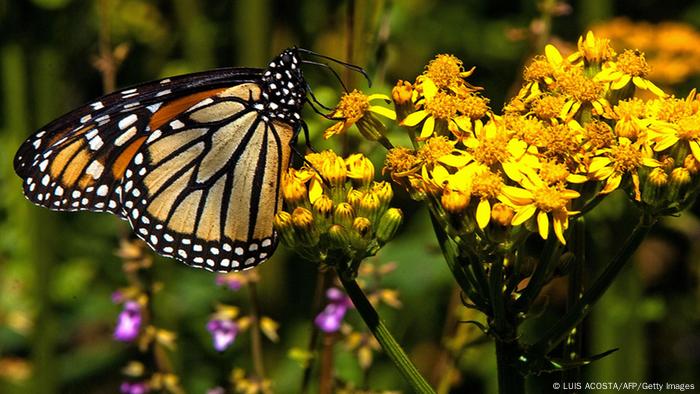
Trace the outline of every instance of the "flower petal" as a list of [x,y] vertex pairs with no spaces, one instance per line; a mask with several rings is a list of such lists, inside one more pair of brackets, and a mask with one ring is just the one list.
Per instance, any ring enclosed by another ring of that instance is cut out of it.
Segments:
[[432,117],[428,117],[425,121],[423,125],[421,130],[420,137],[422,139],[428,138],[429,136],[433,134],[435,123],[435,119]]
[[425,119],[428,115],[428,113],[424,110],[419,110],[417,111],[412,113],[407,116],[404,119],[401,123],[401,125],[405,126],[409,126],[411,127],[415,126]]
[[533,204],[530,204],[525,206],[516,213],[512,219],[511,224],[514,226],[520,225],[532,217],[535,213],[537,209]]
[[486,227],[489,223],[491,216],[491,207],[488,199],[481,199],[477,207],[476,214],[476,219],[478,226],[482,229]]
[[537,219],[538,231],[541,237],[546,240],[548,238],[549,232],[549,221],[548,216],[546,212],[540,211],[537,215]]
[[376,113],[392,120],[396,120],[396,112],[388,108],[379,106],[369,106],[369,111]]

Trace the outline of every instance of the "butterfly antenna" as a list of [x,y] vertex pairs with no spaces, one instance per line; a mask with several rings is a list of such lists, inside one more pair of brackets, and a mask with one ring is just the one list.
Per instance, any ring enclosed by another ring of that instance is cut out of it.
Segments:
[[342,79],[338,73],[331,67],[327,64],[326,63],[318,62],[307,60],[302,60],[302,63],[307,64],[319,66],[327,69],[330,70],[339,82],[343,88],[345,92],[349,92],[348,88],[347,87],[342,80]]
[[356,65],[342,61],[338,59],[324,55],[318,53],[307,49],[301,48],[297,48],[298,51],[304,53],[308,54],[328,60],[341,65],[349,69],[359,73],[363,75],[367,81],[370,88],[372,83],[366,71],[362,68]]
[[315,95],[314,94],[309,83],[307,82],[306,84],[307,90],[313,101],[313,102],[317,104],[324,109],[330,111],[334,110],[333,109],[328,107],[319,101]]

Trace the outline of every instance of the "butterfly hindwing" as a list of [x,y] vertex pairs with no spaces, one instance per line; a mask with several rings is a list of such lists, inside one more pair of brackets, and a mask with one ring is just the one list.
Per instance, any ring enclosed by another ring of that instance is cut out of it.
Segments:
[[270,256],[277,242],[271,222],[281,206],[279,184],[281,175],[286,169],[290,159],[290,143],[294,130],[287,124],[268,118],[257,109],[261,95],[260,87],[253,84],[242,84],[219,92],[197,103],[166,124],[162,124],[148,139],[129,167],[119,192],[121,204],[136,233],[162,255],[176,258],[188,264],[216,271],[240,270],[253,267]]

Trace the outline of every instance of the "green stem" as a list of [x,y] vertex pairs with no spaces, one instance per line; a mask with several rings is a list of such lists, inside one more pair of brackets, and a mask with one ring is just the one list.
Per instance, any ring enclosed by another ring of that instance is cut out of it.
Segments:
[[572,329],[578,325],[589,313],[593,304],[601,297],[610,286],[616,277],[649,232],[657,220],[657,217],[644,213],[641,217],[639,222],[621,248],[601,274],[584,294],[558,322],[539,340],[530,349],[537,354],[547,354],[566,338]]
[[[572,231],[572,240],[570,246],[570,250],[574,253],[575,257],[573,264],[574,265],[570,271],[567,302],[567,309],[570,309],[581,297],[583,293],[583,270],[586,259],[586,247],[585,243],[586,237],[585,219],[582,216],[573,220]],[[566,340],[564,347],[563,357],[568,360],[572,361],[579,357],[581,352],[582,342],[580,325],[576,325],[570,332]],[[564,372],[563,381],[580,381],[581,371],[581,367],[576,367]]]
[[522,296],[517,301],[515,306],[517,310],[525,311],[529,310],[530,306],[534,301],[540,292],[546,281],[551,266],[559,246],[559,242],[556,237],[550,236],[546,241],[535,270],[529,281],[528,285],[523,292]]
[[350,278],[342,272],[338,272],[340,280],[358,312],[383,349],[398,369],[405,379],[416,393],[435,393],[433,390],[411,362],[401,347],[393,337],[355,280]]
[[512,342],[506,342],[497,339],[496,342],[497,369],[498,379],[499,394],[525,394],[525,381],[524,377],[518,370],[516,363],[521,353],[516,341]]
[[264,380],[265,376],[262,347],[262,343],[260,323],[260,308],[257,293],[255,281],[250,281],[248,285],[250,300],[251,311],[250,312],[250,317],[252,321],[251,334],[251,350],[256,376],[260,381]]

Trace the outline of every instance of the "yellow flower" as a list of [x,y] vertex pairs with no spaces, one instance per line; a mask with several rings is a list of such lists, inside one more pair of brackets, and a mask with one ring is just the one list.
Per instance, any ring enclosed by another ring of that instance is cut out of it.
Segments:
[[516,211],[511,223],[514,227],[523,223],[535,216],[539,234],[544,239],[549,238],[550,220],[555,234],[561,244],[567,244],[563,233],[568,227],[568,217],[577,213],[569,210],[571,200],[578,198],[580,194],[561,185],[549,185],[538,176],[532,172],[528,177],[524,177],[520,183],[523,188],[508,186],[504,187],[509,198],[508,202]]
[[639,178],[638,171],[641,166],[652,167],[658,167],[662,164],[641,151],[640,143],[632,143],[628,138],[619,138],[618,145],[604,150],[604,155],[593,158],[590,164],[589,171],[595,180],[605,180],[605,184],[600,193],[605,194],[609,193],[615,190],[620,186],[623,176],[628,175],[632,177],[634,195],[636,200],[640,200]]
[[609,60],[615,56],[615,52],[610,44],[610,40],[606,38],[596,38],[592,31],[588,31],[585,38],[581,35],[578,40],[578,51],[570,56],[568,60],[573,63],[580,59],[584,59],[586,63],[595,63],[600,64]]
[[344,133],[348,128],[357,123],[362,132],[363,123],[363,119],[372,124],[377,120],[370,113],[376,113],[392,120],[396,120],[396,114],[393,110],[380,106],[371,104],[372,101],[381,100],[388,102],[392,101],[389,97],[383,94],[373,94],[368,96],[354,89],[352,92],[344,94],[336,108],[330,115],[333,119],[339,119],[341,120],[324,131],[324,138],[329,139],[332,135]]
[[605,113],[605,109],[611,107],[604,97],[605,91],[605,86],[603,82],[587,77],[581,69],[574,68],[557,74],[557,86],[567,98],[565,103],[561,110],[560,117],[566,120],[572,119],[584,105],[591,105],[599,115]]
[[424,73],[417,80],[419,88],[425,85],[432,85],[438,89],[451,89],[460,86],[466,85],[464,78],[468,77],[473,74],[474,68],[468,71],[464,71],[463,65],[462,61],[453,55],[449,54],[439,54],[432,60],[428,64]]
[[595,80],[609,82],[611,90],[619,90],[624,88],[630,84],[630,82],[640,89],[647,90],[660,97],[667,97],[666,93],[646,78],[650,71],[650,68],[646,61],[644,54],[635,50],[627,50],[618,56],[615,62],[608,62],[603,66],[603,70],[594,77]]

